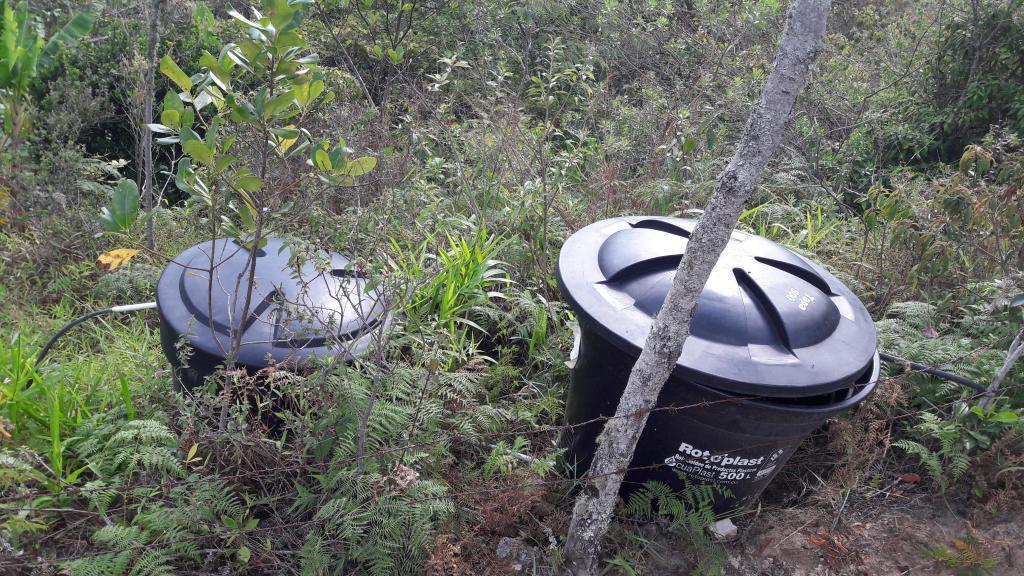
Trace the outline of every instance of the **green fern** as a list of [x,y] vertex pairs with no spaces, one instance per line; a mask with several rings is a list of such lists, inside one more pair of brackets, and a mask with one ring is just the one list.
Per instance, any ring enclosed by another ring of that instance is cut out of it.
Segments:
[[300,568],[302,576],[323,576],[328,573],[328,569],[331,564],[331,557],[327,550],[325,543],[321,534],[317,531],[312,531],[306,535],[303,545],[300,552]]
[[967,432],[962,423],[957,420],[944,420],[929,412],[920,414],[920,423],[914,427],[927,439],[938,446],[932,449],[917,441],[908,439],[898,440],[894,445],[917,458],[924,467],[928,475],[938,484],[940,491],[944,492],[963,477],[970,468],[970,459],[967,453],[964,438]]
[[90,463],[91,467],[101,479],[130,477],[140,469],[150,473],[160,473],[173,477],[183,476],[183,470],[177,450],[177,438],[164,424],[151,420],[136,420],[120,423],[101,422],[88,423],[81,428],[76,436],[68,441],[80,458]]
[[692,575],[720,574],[723,560],[721,550],[706,534],[705,529],[717,519],[713,506],[716,496],[727,495],[728,491],[716,485],[706,484],[693,484],[686,482],[684,477],[679,477],[685,484],[679,491],[660,481],[648,481],[641,488],[630,495],[624,509],[625,515],[641,520],[649,521],[660,518],[667,519],[670,523],[670,529],[685,536],[693,549],[695,564],[691,571]]
[[101,554],[68,562],[64,566],[65,570],[72,576],[122,576],[128,572],[129,554],[123,553],[116,553]]

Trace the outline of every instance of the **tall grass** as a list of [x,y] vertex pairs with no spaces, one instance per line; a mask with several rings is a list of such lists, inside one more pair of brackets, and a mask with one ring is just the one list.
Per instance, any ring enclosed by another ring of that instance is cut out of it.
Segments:
[[6,346],[0,347],[0,414],[4,419],[4,428],[13,439],[36,449],[45,456],[54,479],[63,482],[72,482],[82,470],[70,471],[64,456],[66,440],[78,426],[95,415],[124,404],[129,415],[134,415],[132,394],[126,377],[120,377],[118,388],[105,385],[102,374],[110,370],[109,362],[94,357],[81,359],[66,366],[36,366],[36,354],[19,333],[15,334]]
[[435,256],[426,253],[427,241],[400,260],[399,267],[417,286],[408,303],[407,312],[412,319],[446,328],[454,337],[468,327],[485,332],[476,320],[484,313],[484,309],[493,299],[504,298],[504,294],[496,289],[511,282],[496,257],[502,246],[501,239],[489,233],[486,227],[480,226],[473,235],[457,236],[446,234],[447,248]]

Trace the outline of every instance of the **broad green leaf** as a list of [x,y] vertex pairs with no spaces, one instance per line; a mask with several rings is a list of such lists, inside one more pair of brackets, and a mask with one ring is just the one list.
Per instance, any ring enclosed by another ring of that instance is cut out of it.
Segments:
[[244,16],[236,10],[232,8],[227,11],[228,15],[249,27],[259,30],[264,31],[270,30],[260,24],[249,19]]
[[208,166],[213,165],[214,161],[213,153],[201,140],[189,140],[183,143],[183,151],[199,162]]
[[347,174],[353,177],[358,177],[368,173],[373,170],[377,163],[377,158],[368,156],[355,159],[348,164]]
[[316,80],[309,84],[309,102],[315,101],[323,92],[325,88],[325,84],[323,80]]
[[163,110],[172,110],[178,112],[181,116],[185,111],[185,104],[175,91],[169,90],[165,95],[163,102]]
[[193,186],[189,182],[194,173],[189,158],[183,158],[178,162],[175,177],[175,183],[179,190],[192,194],[193,190]]
[[329,156],[327,152],[320,148],[318,148],[314,154],[314,164],[319,170],[328,171],[333,167]]
[[105,230],[109,232],[128,232],[136,220],[139,209],[139,191],[137,185],[132,180],[121,180],[111,193],[111,202],[109,206],[102,209],[100,220]]
[[192,89],[193,84],[189,76],[183,72],[169,55],[165,55],[161,60],[160,65],[160,71],[184,91],[188,92]]
[[39,58],[40,66],[47,67],[53,64],[54,58],[61,49],[72,46],[91,32],[95,17],[91,12],[82,12],[77,14],[60,30],[52,36],[42,49]]
[[215,172],[222,172],[228,168],[237,161],[237,158],[228,154],[224,154],[217,157],[214,168]]
[[296,14],[297,9],[289,5],[288,0],[272,0],[269,17],[272,25],[278,30],[284,30],[292,21]]
[[988,420],[995,422],[1009,424],[1018,422],[1020,418],[1014,411],[1001,411],[989,416]]
[[241,222],[246,229],[251,230],[255,229],[257,212],[255,207],[249,195],[244,193],[239,195],[243,201],[241,206],[234,206],[235,210],[238,215]]
[[271,100],[264,105],[262,117],[265,119],[272,117],[285,109],[294,99],[291,89],[271,99]]
[[161,122],[162,124],[171,128],[176,129],[180,127],[180,113],[174,110],[164,110],[161,114]]
[[292,126],[288,126],[284,127],[279,127],[271,128],[271,132],[275,135],[283,139],[296,139],[300,134],[299,130]]
[[202,140],[200,136],[196,132],[190,128],[182,128],[180,135],[182,143],[187,142],[191,140]]
[[199,62],[201,66],[208,68],[210,72],[211,79],[223,90],[228,90],[230,82],[230,75],[221,65],[217,58],[207,51],[204,50]]
[[258,176],[252,175],[247,175],[238,178],[236,181],[236,185],[241,189],[247,192],[255,192],[259,190],[262,185],[262,181]]

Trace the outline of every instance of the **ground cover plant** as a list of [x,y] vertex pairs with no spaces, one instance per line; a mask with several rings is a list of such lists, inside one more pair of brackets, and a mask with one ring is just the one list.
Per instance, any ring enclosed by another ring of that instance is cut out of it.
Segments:
[[[705,207],[771,67],[789,3],[773,0],[456,2],[371,0],[136,1],[0,1],[0,574],[552,574],[560,571],[576,485],[557,464],[575,319],[553,279],[560,246],[572,232],[604,217],[638,214],[695,216]],[[876,394],[855,412],[835,419],[807,440],[755,507],[737,517],[739,541],[720,543],[703,531],[710,518],[708,487],[670,494],[654,483],[617,507],[599,568],[604,574],[729,573],[1013,574],[1024,488],[1024,361],[1012,362],[1024,328],[1024,7],[1019,0],[862,0],[834,4],[824,47],[740,226],[822,263],[859,296],[875,318],[881,351],[965,376],[990,393],[946,381],[899,363],[885,364]],[[253,374],[227,364],[201,389],[181,391],[161,350],[156,313],[104,315],[74,328],[39,362],[39,350],[58,329],[87,312],[154,299],[157,277],[175,254],[217,236],[258,246],[266,236],[283,236],[298,255],[330,250],[351,256],[356,274],[390,294],[394,321],[356,362],[323,359],[298,372],[274,367]],[[155,81],[146,83],[149,22],[157,23]],[[152,170],[144,160],[145,130],[154,137]],[[142,113],[151,84],[152,122]]]

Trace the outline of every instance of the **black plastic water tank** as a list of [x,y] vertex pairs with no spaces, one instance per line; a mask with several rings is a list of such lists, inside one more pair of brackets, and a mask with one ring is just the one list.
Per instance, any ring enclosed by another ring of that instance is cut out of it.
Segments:
[[[249,277],[249,248],[230,238],[198,244],[181,253],[163,271],[157,287],[157,301],[161,324],[161,342],[164,353],[174,368],[177,381],[186,388],[195,388],[221,364],[231,348],[233,335],[242,330],[237,366],[251,371],[273,365],[301,367],[313,356],[329,356],[343,352],[351,360],[363,353],[371,341],[373,331],[387,321],[387,307],[383,295],[375,290],[365,290],[366,280],[345,257],[335,253],[312,255],[298,262],[283,239],[271,238],[256,253],[253,291],[248,315],[242,319]],[[183,343],[185,350],[179,351],[179,343]],[[182,351],[187,359],[182,365]]]
[[[878,374],[877,340],[872,318],[856,296],[823,268],[767,239],[735,231],[702,292],[684,349],[641,436],[623,486],[624,493],[650,479],[681,487],[680,472],[690,483],[717,484],[732,494],[716,499],[716,511],[725,514],[752,503],[806,436],[830,418],[857,405],[872,393]],[[571,471],[579,476],[587,471],[604,418],[612,416],[655,317],[664,302],[696,220],[658,217],[622,217],[597,222],[576,232],[561,249],[557,278],[563,294],[577,314],[581,333],[566,404],[568,429],[561,439]]]

